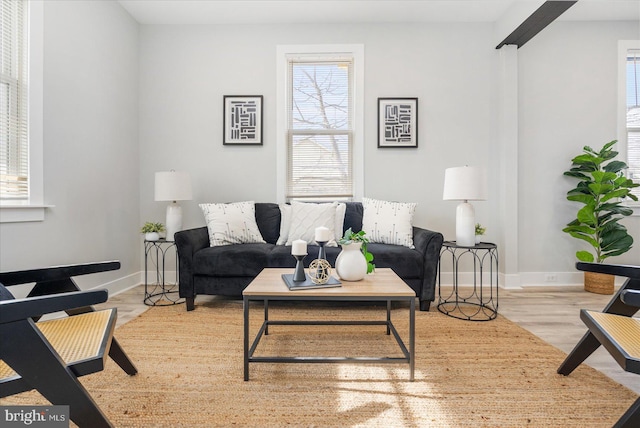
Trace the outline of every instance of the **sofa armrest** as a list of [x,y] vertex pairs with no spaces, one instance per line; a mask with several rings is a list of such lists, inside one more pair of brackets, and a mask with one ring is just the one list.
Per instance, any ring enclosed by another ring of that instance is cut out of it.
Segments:
[[207,227],[199,227],[201,228],[190,229],[177,232],[174,236],[179,259],[179,293],[180,297],[194,299],[196,294],[193,278],[194,272],[194,257],[197,251],[209,247],[210,245]]
[[415,249],[423,255],[423,282],[421,296],[418,296],[421,303],[421,310],[428,310],[429,303],[435,299],[435,285],[438,268],[441,249],[444,239],[441,233],[413,226],[413,238]]

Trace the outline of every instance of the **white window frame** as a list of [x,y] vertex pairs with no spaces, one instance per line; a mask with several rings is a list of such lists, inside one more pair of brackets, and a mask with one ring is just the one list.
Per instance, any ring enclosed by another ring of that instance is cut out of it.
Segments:
[[[627,154],[628,150],[626,112],[626,82],[627,52],[631,49],[640,49],[640,40],[622,40],[618,42],[618,59],[619,57],[618,69],[618,143],[616,148],[626,163],[628,160]],[[636,202],[628,199],[625,204],[634,209],[633,216],[640,216],[640,202]]]
[[29,92],[28,96],[29,146],[29,199],[24,201],[0,201],[0,223],[35,221],[44,221],[44,210],[51,205],[44,205],[44,173],[43,150],[43,74],[44,22],[44,0],[28,0],[29,12],[28,35],[29,53],[28,57],[29,65]]
[[287,83],[288,57],[292,55],[329,54],[343,54],[351,55],[354,59],[353,69],[354,83],[353,101],[354,105],[353,132],[353,164],[354,200],[361,200],[364,193],[364,45],[358,44],[342,44],[332,45],[277,45],[277,110],[276,139],[277,203],[286,203],[287,167],[287,123],[288,119],[287,110]]

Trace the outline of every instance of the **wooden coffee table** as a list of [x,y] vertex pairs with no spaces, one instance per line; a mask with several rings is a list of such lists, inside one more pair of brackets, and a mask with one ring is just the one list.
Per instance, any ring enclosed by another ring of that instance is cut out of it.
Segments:
[[[244,319],[244,380],[249,381],[249,363],[409,363],[410,373],[409,380],[414,381],[415,355],[415,292],[390,269],[376,269],[375,274],[367,275],[364,280],[355,282],[343,282],[341,287],[289,291],[281,275],[292,273],[292,269],[267,269],[263,270],[243,291]],[[269,327],[275,325],[386,325],[386,335],[393,334],[404,357],[291,357],[284,356],[272,357],[253,356],[255,351],[263,335],[269,335]],[[386,320],[344,321],[329,320],[323,321],[307,321],[303,320],[287,321],[270,320],[268,312],[269,301],[284,301],[282,300],[303,301],[386,301]],[[410,302],[409,321],[409,347],[408,350],[391,320],[391,306],[394,301]],[[249,304],[252,300],[264,302],[264,321],[251,346],[249,346]]]

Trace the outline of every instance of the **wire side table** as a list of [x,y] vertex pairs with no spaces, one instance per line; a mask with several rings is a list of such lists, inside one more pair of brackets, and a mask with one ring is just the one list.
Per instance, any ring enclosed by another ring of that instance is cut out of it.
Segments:
[[[495,319],[498,313],[498,254],[496,244],[483,242],[471,247],[457,245],[455,241],[444,241],[440,256],[438,274],[438,286],[439,298],[437,307],[440,312],[455,318],[472,321],[487,321]],[[446,255],[450,255],[453,266],[452,272],[453,276],[453,287],[450,293],[444,297],[441,285],[442,263]],[[459,268],[461,262],[472,263],[473,269],[472,283],[469,287],[460,285]]]
[[[178,304],[183,302],[178,295],[178,280],[179,274],[177,249],[174,241],[168,241],[164,239],[154,241],[144,241],[145,255],[145,291],[144,304],[148,306],[168,306]],[[175,255],[175,267],[176,283],[167,283],[165,273],[167,254],[172,249]],[[155,282],[150,284],[149,281],[149,262],[155,267]]]

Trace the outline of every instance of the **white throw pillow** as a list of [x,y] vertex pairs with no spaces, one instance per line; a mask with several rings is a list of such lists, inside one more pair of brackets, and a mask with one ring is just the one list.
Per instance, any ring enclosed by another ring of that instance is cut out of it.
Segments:
[[337,202],[321,204],[313,203],[303,203],[295,201],[291,203],[291,222],[286,243],[286,245],[291,245],[294,240],[301,239],[312,245],[316,245],[315,236],[315,229],[322,226],[329,229],[329,235],[332,237],[325,246],[337,246],[335,236],[336,214]]
[[291,213],[292,209],[291,205],[287,204],[279,204],[281,214],[280,233],[279,237],[275,245],[285,245],[287,242],[290,227],[291,223]]
[[363,198],[363,223],[362,230],[364,230],[370,242],[398,245],[414,248],[412,236],[413,236],[412,222],[416,205],[415,203],[405,203],[384,201],[367,198]]
[[204,204],[199,205],[204,214],[209,234],[210,242],[210,247],[225,245],[249,243],[265,243],[257,225],[255,217],[255,206],[254,201],[247,201],[227,204],[222,203]]
[[336,241],[343,237],[343,233],[344,221],[346,213],[346,203],[338,203],[336,208],[335,223],[335,231]]
[[[286,245],[288,240],[289,230],[291,226],[292,208],[291,204],[280,204],[281,217],[280,232],[276,245]],[[338,203],[336,208],[335,219],[335,224],[334,228],[336,240],[340,239],[342,237],[343,231],[344,220],[346,212],[346,203]]]

